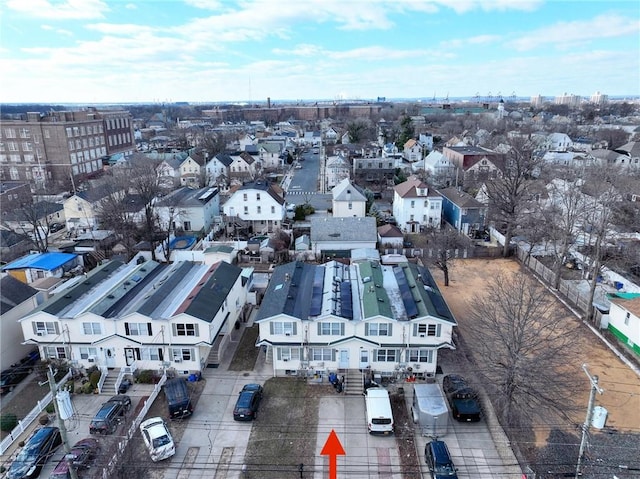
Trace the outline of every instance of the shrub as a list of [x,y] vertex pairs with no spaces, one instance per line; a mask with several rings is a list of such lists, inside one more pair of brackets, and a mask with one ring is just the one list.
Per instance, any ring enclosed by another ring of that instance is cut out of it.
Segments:
[[53,403],[53,401],[46,406],[45,411],[49,414],[51,414],[55,412],[55,407]]
[[96,387],[97,386],[92,385],[92,383],[90,382],[86,382],[83,387],[83,391],[85,394],[89,394],[93,393],[93,392]]
[[7,413],[0,416],[0,430],[8,432],[15,428],[18,422],[16,414],[11,413]]
[[157,383],[155,376],[156,376],[154,371],[152,370],[142,370],[137,374],[136,381],[136,382],[144,384],[153,384],[155,380]]
[[2,473],[6,472],[6,467],[2,465],[1,467],[0,465],[0,473]]
[[101,373],[99,370],[95,370],[90,374],[89,381],[91,385],[92,385],[94,389],[98,384],[99,380],[100,382]]
[[73,394],[75,390],[75,381],[71,380],[64,385],[64,389],[68,391],[69,391],[69,393]]

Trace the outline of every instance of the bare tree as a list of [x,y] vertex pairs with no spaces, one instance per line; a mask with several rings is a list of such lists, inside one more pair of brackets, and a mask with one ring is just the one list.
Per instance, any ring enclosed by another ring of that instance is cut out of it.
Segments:
[[474,350],[482,361],[481,373],[495,408],[505,426],[513,427],[527,424],[534,418],[545,412],[565,416],[569,413],[566,395],[572,390],[572,372],[567,373],[567,367],[575,351],[574,327],[557,319],[557,305],[546,290],[526,274],[519,272],[512,274],[502,274],[490,280],[485,294],[474,298],[470,308],[469,339],[474,345]]
[[553,266],[554,276],[553,287],[557,289],[560,284],[562,269],[568,258],[570,249],[575,245],[576,229],[583,219],[585,210],[584,197],[580,187],[583,181],[578,178],[574,178],[574,182],[557,178],[550,183],[549,194],[550,203],[548,208],[547,217],[551,222],[548,229],[550,242],[554,253],[554,262]]
[[[465,242],[458,232],[452,227],[446,225],[442,228],[429,228],[424,234],[419,236],[416,245],[423,248],[423,262],[427,264],[432,264],[442,271],[444,276],[444,285],[449,287],[449,279],[450,268],[455,257],[456,250],[465,247]],[[426,240],[424,246],[421,240]]]
[[533,184],[533,177],[541,161],[532,155],[534,145],[527,138],[515,137],[509,140],[509,148],[502,173],[499,177],[487,183],[487,192],[490,202],[490,211],[495,221],[504,226],[504,234],[505,238],[503,250],[503,256],[508,256],[510,249],[510,243],[515,230],[521,220],[530,198],[530,188]]

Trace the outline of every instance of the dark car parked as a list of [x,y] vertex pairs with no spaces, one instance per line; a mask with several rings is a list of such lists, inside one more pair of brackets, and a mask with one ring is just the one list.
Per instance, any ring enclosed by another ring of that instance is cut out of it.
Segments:
[[256,419],[258,409],[263,393],[263,389],[261,385],[257,384],[246,384],[239,394],[233,413],[234,420],[239,421],[248,421]]
[[29,438],[12,463],[7,473],[7,479],[12,479],[33,478],[38,477],[44,465],[51,456],[62,443],[60,431],[57,427],[44,427],[35,431],[31,437]]
[[4,394],[13,390],[15,386],[25,379],[33,369],[37,362],[39,361],[40,357],[39,351],[37,349],[32,351],[18,363],[11,365],[11,367],[4,370],[0,373],[0,394]]
[[116,395],[102,405],[100,409],[96,414],[90,424],[89,428],[90,434],[111,434],[115,431],[117,427],[131,407],[131,400],[129,396],[125,395]]
[[481,420],[481,407],[474,389],[469,386],[467,382],[461,375],[454,374],[443,377],[443,390],[450,405],[453,417],[459,421],[474,422]]
[[69,470],[70,464],[77,469],[82,468],[86,469],[90,467],[92,459],[96,456],[99,446],[98,440],[93,438],[86,438],[77,442],[72,448],[70,452],[67,456],[70,456],[68,460],[67,457],[63,457],[49,477],[51,479],[70,479],[71,475]]
[[454,465],[446,443],[437,439],[426,444],[425,449],[425,461],[428,466],[430,473],[432,479],[457,479],[457,469]]

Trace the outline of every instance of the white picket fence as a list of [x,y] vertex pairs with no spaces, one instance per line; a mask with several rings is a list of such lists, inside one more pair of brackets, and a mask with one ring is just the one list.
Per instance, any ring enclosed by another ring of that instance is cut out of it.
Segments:
[[[52,393],[50,392],[43,398],[37,404],[24,418],[19,421],[17,426],[13,429],[7,437],[0,442],[0,455],[4,454],[16,439],[20,437],[40,414],[52,401]],[[57,383],[57,387],[66,382],[71,376],[71,370]]]

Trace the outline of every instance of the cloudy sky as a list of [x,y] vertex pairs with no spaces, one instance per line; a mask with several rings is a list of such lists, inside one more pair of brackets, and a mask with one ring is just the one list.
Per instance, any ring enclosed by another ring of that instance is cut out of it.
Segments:
[[598,90],[609,95],[640,95],[640,1],[621,1],[457,0],[0,0],[0,102],[108,103],[174,101],[203,102],[330,99],[419,98],[473,96],[556,96],[565,92],[588,97]]

